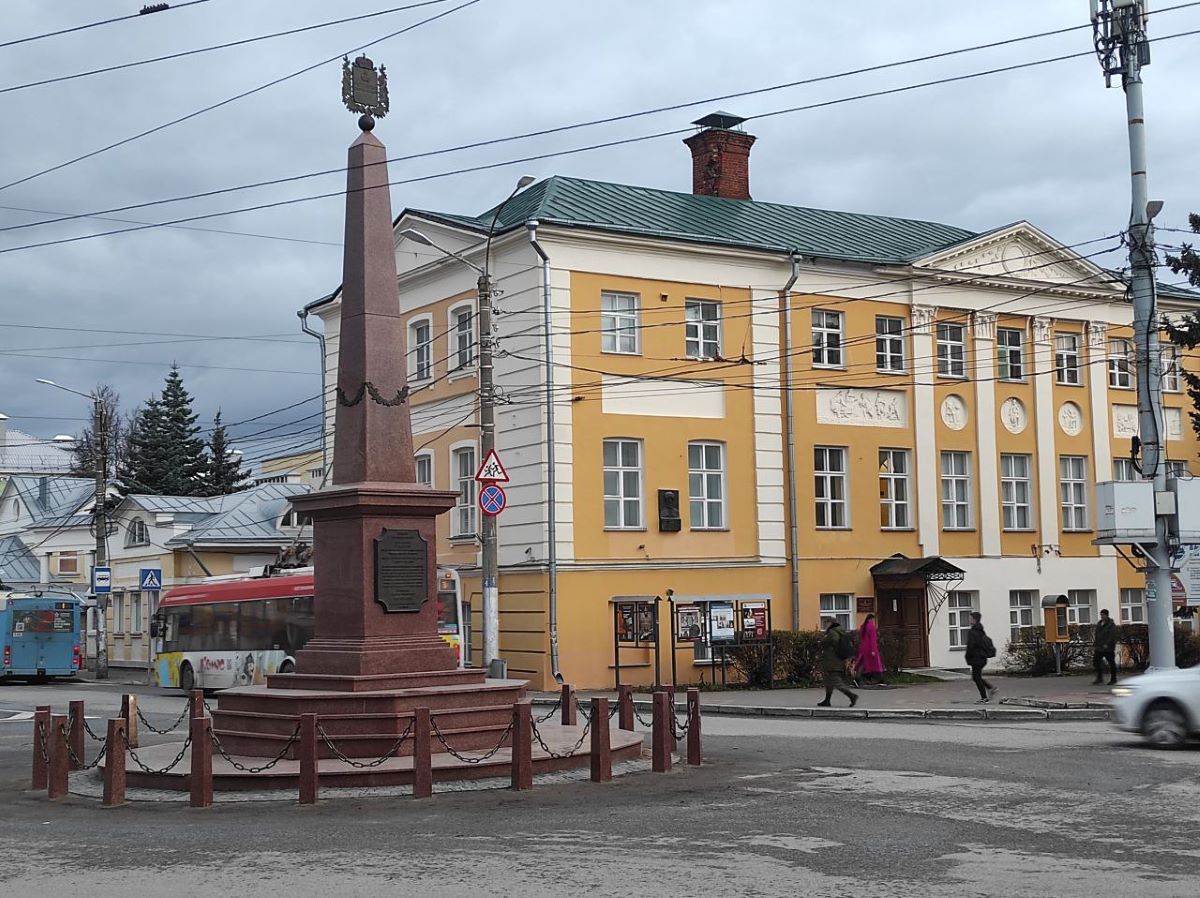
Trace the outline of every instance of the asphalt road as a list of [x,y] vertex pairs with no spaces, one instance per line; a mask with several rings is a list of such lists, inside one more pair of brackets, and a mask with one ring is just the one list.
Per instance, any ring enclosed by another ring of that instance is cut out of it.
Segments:
[[[1194,896],[1200,894],[1200,749],[1155,753],[1103,723],[966,723],[706,718],[706,766],[665,775],[634,773],[605,786],[580,783],[536,787],[531,793],[483,792],[440,794],[420,803],[407,798],[326,801],[304,809],[289,803],[223,804],[202,812],[171,804],[138,804],[103,812],[94,800],[74,797],[54,803],[26,792],[32,724],[0,713],[0,897],[76,893],[127,898],[174,896],[534,896],[918,896],[926,898],[1123,896]],[[56,705],[83,692],[89,708],[106,714],[117,708],[119,687],[0,687],[0,710],[25,710],[49,696]],[[181,695],[158,696],[141,700],[151,720],[168,724],[182,706]]]

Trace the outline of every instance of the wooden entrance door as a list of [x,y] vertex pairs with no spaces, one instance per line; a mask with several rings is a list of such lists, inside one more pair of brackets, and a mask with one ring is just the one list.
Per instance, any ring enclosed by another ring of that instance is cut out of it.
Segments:
[[879,626],[881,635],[892,634],[901,636],[904,646],[904,667],[928,667],[929,660],[925,589],[877,589]]

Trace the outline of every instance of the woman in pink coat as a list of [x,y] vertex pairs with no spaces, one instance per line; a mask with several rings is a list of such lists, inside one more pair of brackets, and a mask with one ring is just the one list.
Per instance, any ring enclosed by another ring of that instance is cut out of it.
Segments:
[[854,664],[856,673],[862,678],[864,682],[869,682],[871,678],[877,678],[880,685],[883,685],[884,667],[878,645],[877,625],[874,613],[867,615],[859,631],[859,643],[858,652]]

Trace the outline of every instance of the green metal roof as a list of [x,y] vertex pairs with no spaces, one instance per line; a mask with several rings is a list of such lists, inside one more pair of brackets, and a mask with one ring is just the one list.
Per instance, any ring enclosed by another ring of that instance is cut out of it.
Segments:
[[[933,222],[723,198],[556,176],[536,183],[511,199],[504,207],[494,229],[497,234],[522,226],[532,218],[540,223],[708,244],[798,253],[822,258],[873,263],[904,263],[974,238],[977,232]],[[410,209],[414,214],[483,233],[489,232],[496,207],[474,217]]]

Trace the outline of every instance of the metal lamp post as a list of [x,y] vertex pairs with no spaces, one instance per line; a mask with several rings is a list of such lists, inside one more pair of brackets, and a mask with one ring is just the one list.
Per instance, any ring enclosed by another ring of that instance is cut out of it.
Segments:
[[[95,484],[93,518],[93,527],[95,539],[95,555],[93,567],[105,566],[107,562],[107,510],[105,505],[107,485],[107,429],[105,425],[103,400],[98,394],[82,392],[47,379],[37,378],[36,382],[91,400],[93,404],[93,434],[96,442],[93,451]],[[106,614],[107,606],[93,590],[92,597],[96,603],[97,642],[95,675],[97,679],[107,679],[108,673]],[[94,574],[90,589],[94,589]]]

